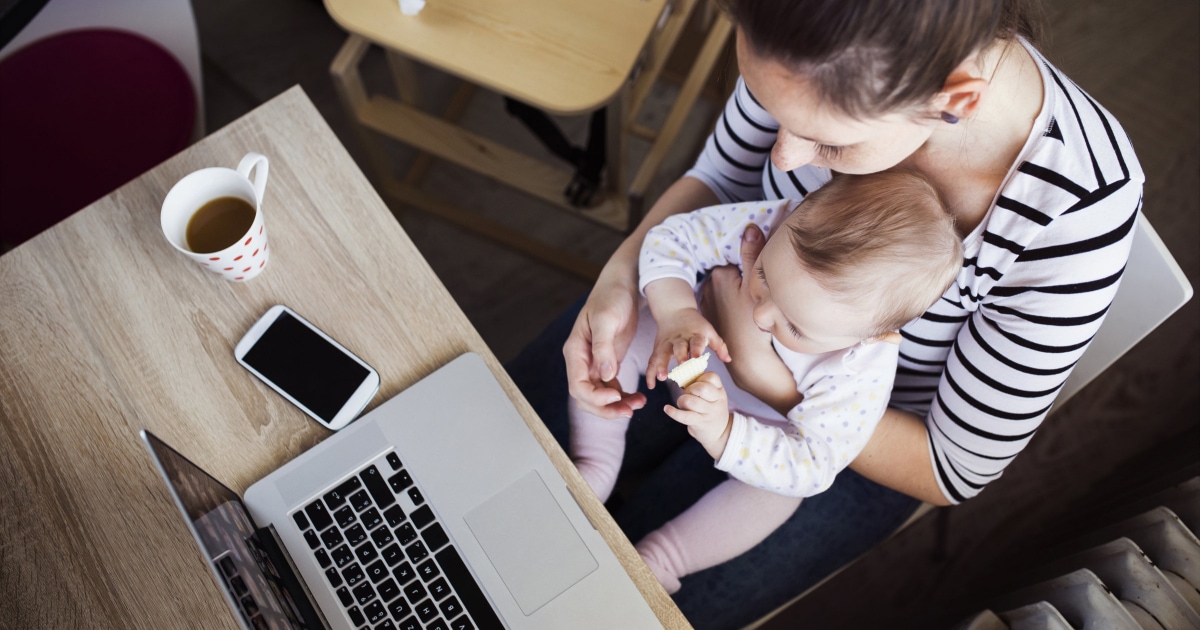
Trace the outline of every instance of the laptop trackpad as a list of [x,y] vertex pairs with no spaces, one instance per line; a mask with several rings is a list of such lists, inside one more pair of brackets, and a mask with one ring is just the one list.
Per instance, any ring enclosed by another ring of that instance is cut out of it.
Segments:
[[597,563],[536,471],[531,471],[466,514],[465,521],[524,614],[528,616],[598,568]]

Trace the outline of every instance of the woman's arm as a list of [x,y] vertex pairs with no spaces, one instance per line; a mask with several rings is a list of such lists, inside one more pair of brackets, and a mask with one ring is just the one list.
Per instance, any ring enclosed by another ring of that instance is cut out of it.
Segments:
[[928,433],[923,418],[890,407],[885,412],[877,427],[865,447],[849,467],[862,476],[899,492],[938,506],[950,505],[937,483],[929,455]]

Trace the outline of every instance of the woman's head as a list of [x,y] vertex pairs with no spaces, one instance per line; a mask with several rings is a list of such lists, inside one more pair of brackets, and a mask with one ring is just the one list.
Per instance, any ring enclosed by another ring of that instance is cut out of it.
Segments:
[[724,0],[727,9],[738,28],[738,55],[743,77],[754,96],[781,124],[779,143],[771,156],[777,167],[787,171],[810,162],[848,173],[876,172],[894,166],[921,146],[941,121],[941,111],[970,113],[987,83],[962,71],[974,57],[996,40],[1018,33],[1031,37],[1038,34],[1035,21],[1019,0]]
[[826,352],[896,330],[928,309],[956,278],[962,266],[962,247],[951,217],[934,187],[922,176],[905,172],[884,172],[863,176],[840,176],[808,196],[785,222],[782,230],[765,245],[752,276],[751,292],[755,299],[755,321],[760,328],[771,331],[786,346],[800,352]]

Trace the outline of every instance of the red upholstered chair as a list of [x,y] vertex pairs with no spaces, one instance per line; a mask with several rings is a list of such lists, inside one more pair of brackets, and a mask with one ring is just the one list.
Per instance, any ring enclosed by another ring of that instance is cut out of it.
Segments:
[[16,246],[144,172],[201,137],[203,122],[198,40],[189,0],[51,0],[0,52],[0,245]]
[[186,72],[168,51],[140,35],[114,30],[80,30],[59,34],[35,42],[0,62],[0,240],[16,246],[116,188],[189,145],[196,113],[195,96]]

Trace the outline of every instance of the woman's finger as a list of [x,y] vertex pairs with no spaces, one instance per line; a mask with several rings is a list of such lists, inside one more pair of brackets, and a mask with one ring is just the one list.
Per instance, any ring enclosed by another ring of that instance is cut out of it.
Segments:
[[753,269],[760,254],[765,244],[765,239],[762,231],[757,225],[751,224],[745,228],[742,236],[740,253],[742,262],[742,268],[747,270]]

